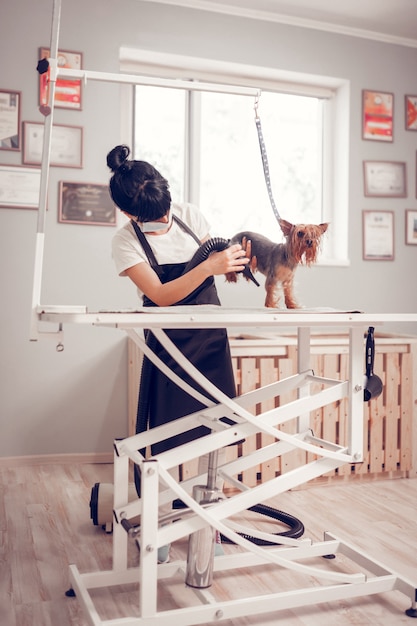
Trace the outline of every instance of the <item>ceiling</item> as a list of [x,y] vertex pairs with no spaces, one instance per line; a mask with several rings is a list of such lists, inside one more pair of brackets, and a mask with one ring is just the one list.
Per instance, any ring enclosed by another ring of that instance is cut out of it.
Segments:
[[157,2],[235,15],[239,15],[255,19],[261,19],[361,37],[413,47],[417,47],[417,0],[146,0],[150,2]]

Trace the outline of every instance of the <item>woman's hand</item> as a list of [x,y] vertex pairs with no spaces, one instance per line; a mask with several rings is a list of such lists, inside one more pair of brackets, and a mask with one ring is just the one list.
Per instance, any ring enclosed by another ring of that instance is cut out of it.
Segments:
[[213,252],[204,263],[206,265],[210,275],[218,275],[242,271],[250,259],[246,256],[246,252],[240,244],[235,244],[219,252]]

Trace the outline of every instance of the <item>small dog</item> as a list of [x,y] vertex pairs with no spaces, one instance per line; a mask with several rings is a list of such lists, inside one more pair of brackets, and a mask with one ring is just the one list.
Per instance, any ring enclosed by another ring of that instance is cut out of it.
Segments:
[[[295,309],[300,308],[294,297],[293,288],[295,270],[298,264],[309,265],[316,263],[322,237],[328,227],[328,222],[317,225],[305,224],[298,224],[294,225],[285,220],[281,219],[279,224],[286,239],[285,243],[275,243],[264,236],[250,231],[237,233],[231,240],[231,244],[239,242],[246,251],[246,256],[251,259],[248,265],[252,272],[258,270],[266,277],[265,286],[266,292],[265,307],[277,308],[280,300],[280,286],[283,292],[285,304],[288,309]],[[237,273],[226,273],[226,281],[231,282],[237,282]],[[247,280],[251,279],[249,271],[244,274]]]

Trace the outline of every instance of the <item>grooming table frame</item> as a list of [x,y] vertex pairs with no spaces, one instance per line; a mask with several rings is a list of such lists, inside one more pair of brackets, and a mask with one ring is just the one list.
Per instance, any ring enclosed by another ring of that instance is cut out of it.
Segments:
[[[279,546],[264,548],[250,542],[239,534],[243,529],[234,521],[240,512],[347,463],[361,462],[363,455],[363,436],[364,336],[367,326],[388,323],[417,322],[417,314],[370,314],[314,310],[310,311],[244,310],[194,306],[148,309],[122,313],[69,311],[54,307],[38,307],[38,321],[59,326],[57,336],[61,337],[64,324],[69,323],[116,327],[124,331],[158,367],[164,368],[143,341],[143,329],[150,329],[169,352],[217,403],[213,403],[196,392],[192,392],[207,408],[166,425],[114,443],[114,501],[113,562],[111,570],[80,573],[75,565],[70,566],[71,584],[93,626],[186,625],[210,623],[240,617],[397,590],[410,597],[411,605],[406,614],[416,618],[417,585],[327,531],[321,543],[303,537],[299,539],[279,537]],[[233,399],[226,397],[197,371],[171,343],[163,329],[184,328],[219,328],[273,332],[296,328],[298,340],[298,374]],[[214,527],[244,549],[238,553],[214,558],[214,574],[273,563],[278,567],[306,574],[315,579],[314,585],[290,590],[224,601],[216,599],[210,590],[185,588],[181,602],[196,602],[181,608],[158,611],[158,595],[162,582],[173,577],[185,578],[186,562],[180,561],[157,565],[157,548],[208,526]],[[193,485],[204,483],[204,476],[177,483],[168,472],[171,467],[216,450],[258,432],[273,435],[276,442],[227,463],[218,469],[219,474],[235,487],[237,493],[208,507],[201,507],[191,496]],[[310,338],[311,328],[349,329],[349,380],[343,381],[316,377],[310,368]],[[252,488],[247,487],[234,478],[243,470],[297,448],[308,450],[314,459],[305,465]],[[342,399],[347,399],[348,411],[347,446],[343,448],[333,442],[316,438],[309,428],[309,415],[311,411]],[[138,615],[102,620],[89,590],[138,583]],[[139,450],[176,433],[203,424],[213,429],[210,435],[147,459],[141,456]],[[179,497],[189,508],[189,514],[172,524],[158,526],[158,506]],[[246,408],[296,389],[298,399],[256,416]],[[142,498],[128,503],[129,474],[132,461],[141,467]],[[332,566],[338,560],[324,559],[319,566],[307,564],[309,560],[338,554],[354,564],[355,573],[344,573]],[[138,567],[128,567],[129,538],[137,536],[141,547]],[[288,434],[279,429],[280,425],[295,417],[298,425],[296,434]],[[227,426],[218,419],[225,415],[234,418],[235,426]],[[311,382],[319,382],[323,390],[310,395]],[[131,526],[128,519],[141,518],[140,527]],[[168,369],[166,374],[175,380]]]

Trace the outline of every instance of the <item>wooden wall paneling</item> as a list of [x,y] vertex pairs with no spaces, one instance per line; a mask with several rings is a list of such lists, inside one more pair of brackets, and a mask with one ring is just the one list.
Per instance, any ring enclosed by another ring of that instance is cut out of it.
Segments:
[[[262,387],[273,383],[277,381],[279,376],[277,358],[271,357],[260,358],[259,366],[260,386]],[[276,477],[278,470],[278,462],[276,457],[261,464],[261,473],[262,481],[266,481]],[[259,409],[262,413],[275,408],[278,403],[276,398],[269,398],[262,402]],[[260,433],[259,447],[264,447],[271,444],[276,440],[273,436],[266,433]]]
[[[305,463],[306,455],[304,451],[295,449],[280,456],[280,472],[283,474]],[[282,380],[292,376],[296,371],[296,351],[292,345],[288,350],[288,358],[279,359],[279,379]],[[297,390],[292,390],[279,396],[279,406],[283,406],[297,399]],[[280,425],[280,429],[286,433],[293,434],[297,432],[297,418],[294,418]]]
[[[338,436],[339,408],[338,403],[334,402],[323,407],[323,438],[328,441],[337,442]],[[323,375],[327,378],[340,379],[340,362],[338,354],[325,354],[323,362]],[[335,475],[335,469],[322,475],[326,477]]]
[[129,391],[128,398],[128,433],[130,437],[136,433],[136,423],[138,399],[139,385],[143,356],[140,350],[133,341],[129,340],[128,343],[128,387]]
[[412,422],[412,431],[411,454],[411,462],[410,469],[407,475],[410,477],[417,477],[417,342],[410,342],[409,347],[412,363],[412,381],[411,385],[412,389],[411,399],[412,407],[412,414],[411,418]]
[[365,410],[369,425],[367,434],[369,461],[369,472],[377,474],[384,470],[385,453],[384,446],[385,418],[385,400],[384,400],[386,384],[386,377],[384,367],[385,354],[377,353],[375,357],[374,370],[377,375],[382,379],[384,388],[382,394],[377,398],[365,404]]
[[[313,435],[322,438],[323,420],[323,408],[319,408],[310,413],[310,425]],[[315,375],[319,376],[323,376],[323,355],[316,353],[311,355],[311,367]],[[316,382],[310,384],[310,393],[313,395],[322,389],[322,385]],[[307,462],[310,462],[316,459],[316,455],[307,452]]]
[[386,401],[385,430],[385,450],[384,471],[396,471],[399,458],[398,426],[399,414],[399,387],[400,383],[399,368],[399,353],[388,353],[386,356],[386,391],[385,395]]
[[[257,357],[247,357],[240,360],[241,377],[240,394],[242,394],[255,389],[259,386],[259,370],[257,366]],[[242,478],[244,484],[251,487],[257,485],[258,475],[260,471],[260,466],[255,466],[243,471]],[[246,438],[242,445],[242,453],[245,455],[257,450],[257,439],[255,434]],[[246,409],[254,414],[256,413],[256,405],[253,406]]]
[[[337,442],[340,445],[347,445],[348,439],[348,399],[345,398],[340,401],[339,410],[339,416],[338,429]],[[340,380],[348,380],[349,362],[348,354],[346,352],[340,354]],[[337,469],[337,476],[349,476],[352,472],[352,468],[351,464],[345,464]]]
[[400,360],[401,362],[400,372],[401,378],[400,391],[400,404],[399,429],[399,439],[400,457],[399,461],[400,469],[404,471],[410,470],[412,463],[412,437],[413,415],[413,384],[412,386],[413,361],[411,353],[401,354]]
[[[376,350],[374,371],[383,381],[384,391],[378,398],[364,404],[364,462],[348,464],[326,475],[328,481],[335,477],[387,476],[400,475],[417,476],[417,377],[415,371],[417,356],[417,341],[413,338],[399,338],[382,335],[376,337]],[[294,338],[277,337],[270,345],[265,339],[261,339],[258,346],[255,337],[232,342],[232,362],[238,394],[248,391],[295,374],[297,370],[297,349]],[[346,337],[312,336],[311,368],[316,375],[344,380],[348,378],[349,357]],[[332,440],[341,445],[347,441],[347,421],[348,403],[346,398],[331,405],[318,409],[310,413],[310,427],[316,436]],[[251,486],[311,461],[315,456],[296,449],[287,454],[245,471],[244,482]],[[129,345],[129,424],[133,435],[136,417],[137,390],[141,364],[140,352],[135,345]],[[244,444],[237,446],[229,446],[226,451],[227,460],[232,460],[240,454],[252,451],[273,441],[273,437],[262,434],[247,438]],[[258,414],[276,405],[284,404],[296,398],[296,390],[278,398],[271,398],[251,409]],[[192,462],[183,468],[183,477],[191,477],[196,471],[196,464]],[[281,426],[286,432],[295,432],[295,419]],[[313,394],[322,388],[320,383],[312,383],[309,391]]]

